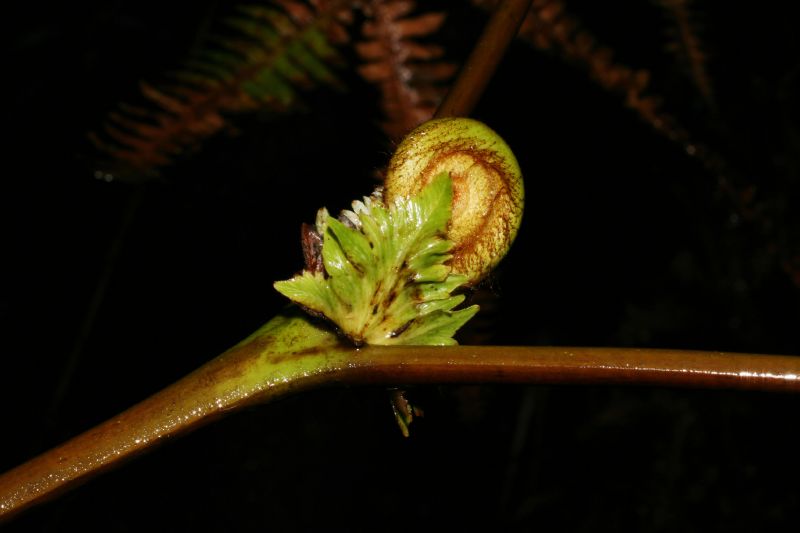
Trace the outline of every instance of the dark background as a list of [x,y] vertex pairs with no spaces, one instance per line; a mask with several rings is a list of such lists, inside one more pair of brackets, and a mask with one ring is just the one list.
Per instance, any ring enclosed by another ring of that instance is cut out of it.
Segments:
[[[214,137],[199,151],[144,184],[94,179],[96,156],[86,138],[118,102],[136,98],[137,83],[176,67],[229,8],[213,1],[173,3],[120,1],[98,3],[18,3],[4,18],[4,168],[0,191],[3,254],[0,269],[0,403],[3,407],[0,469],[5,470],[120,411],[189,372],[250,333],[285,305],[270,284],[300,269],[299,226],[324,205],[335,211],[372,189],[374,173],[391,153],[380,129],[377,91],[346,66],[339,72],[349,90],[322,89],[304,94],[305,110],[284,116],[235,118],[240,135]],[[359,388],[318,391],[240,413],[169,444],[5,526],[7,531],[138,530],[406,530],[434,527],[512,530],[750,531],[794,530],[800,504],[798,398],[792,395],[604,387],[483,386],[414,388],[410,394],[427,412],[405,440],[395,426],[385,391]],[[664,109],[728,161],[727,178],[741,191],[754,187],[753,217],[743,216],[712,172],[622,106],[620,97],[592,84],[583,69],[515,43],[474,114],[504,136],[517,155],[526,178],[526,216],[515,247],[488,285],[492,301],[465,338],[493,344],[638,346],[799,354],[800,292],[785,264],[795,255],[800,134],[796,94],[800,94],[800,51],[793,21],[780,1],[754,5],[695,2],[717,95],[718,114],[708,113],[667,48],[669,22],[654,4],[574,2],[566,5],[624,63],[651,70],[653,91],[664,96]],[[459,3],[440,35],[454,61],[467,55],[483,22],[481,12]],[[86,328],[86,314],[94,308],[97,318]],[[92,296],[106,278],[101,300]]]

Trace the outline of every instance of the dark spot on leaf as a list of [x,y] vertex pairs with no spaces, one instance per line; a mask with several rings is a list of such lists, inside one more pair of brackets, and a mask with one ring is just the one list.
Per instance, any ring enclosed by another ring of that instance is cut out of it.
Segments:
[[398,296],[397,291],[397,289],[393,289],[382,303],[384,307],[388,308],[394,301],[397,297]]
[[391,338],[395,338],[399,336],[410,327],[410,326],[413,322],[413,320],[411,320],[399,328],[391,332],[390,336]]

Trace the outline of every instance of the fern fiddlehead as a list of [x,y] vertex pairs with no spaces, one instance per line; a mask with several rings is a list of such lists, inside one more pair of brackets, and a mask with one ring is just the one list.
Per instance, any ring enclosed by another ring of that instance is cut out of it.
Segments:
[[412,132],[401,144],[390,162],[385,185],[386,199],[390,202],[396,198],[415,194],[442,172],[448,172],[453,180],[453,211],[447,234],[454,244],[450,264],[454,271],[466,276],[469,284],[475,284],[497,265],[513,242],[520,224],[523,210],[524,192],[520,168],[508,145],[487,126],[475,120],[460,118],[445,118],[431,121]]
[[454,344],[454,332],[478,311],[476,306],[456,310],[465,297],[454,293],[460,286],[475,284],[503,258],[516,234],[522,215],[523,190],[519,166],[509,148],[498,135],[480,122],[460,117],[430,121],[412,132],[399,146],[388,169],[384,192],[353,203],[353,211],[343,211],[337,220],[323,208],[317,216],[316,233],[321,239],[321,261],[306,259],[308,269],[291,279],[277,282],[274,288],[312,313],[330,319],[341,333],[357,345],[368,344]]

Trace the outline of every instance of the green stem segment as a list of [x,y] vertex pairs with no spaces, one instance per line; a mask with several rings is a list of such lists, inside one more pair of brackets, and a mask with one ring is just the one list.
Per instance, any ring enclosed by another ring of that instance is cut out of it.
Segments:
[[430,383],[478,383],[624,384],[800,392],[800,357],[647,349],[462,346],[443,347],[415,346],[353,348],[340,342],[334,334],[312,322],[292,307],[231,349],[178,382],[102,424],[0,476],[0,522],[25,509],[49,499],[171,438],[245,406],[271,401],[295,392],[336,384],[368,384],[385,386]]

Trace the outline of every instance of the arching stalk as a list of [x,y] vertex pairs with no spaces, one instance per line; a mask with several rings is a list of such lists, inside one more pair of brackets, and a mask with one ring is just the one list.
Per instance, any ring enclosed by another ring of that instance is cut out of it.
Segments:
[[314,323],[295,308],[290,308],[234,347],[176,383],[100,425],[0,476],[0,522],[27,508],[47,500],[170,439],[247,406],[268,402],[299,392],[331,385],[406,385],[432,383],[479,383],[620,384],[800,392],[800,358],[795,357],[671,350],[596,348],[470,346],[374,346],[358,349],[344,344],[330,331]]

